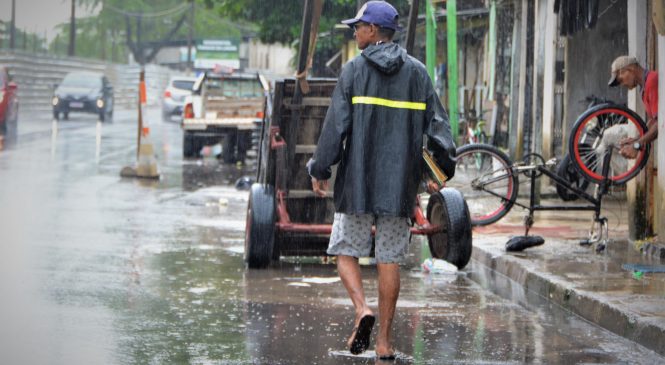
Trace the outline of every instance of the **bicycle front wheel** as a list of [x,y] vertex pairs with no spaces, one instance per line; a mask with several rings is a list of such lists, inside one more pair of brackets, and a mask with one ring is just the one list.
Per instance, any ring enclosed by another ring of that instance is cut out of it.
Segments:
[[601,104],[586,111],[578,119],[572,129],[569,141],[569,151],[573,164],[584,178],[599,185],[603,180],[603,164],[607,155],[609,159],[608,178],[611,183],[616,185],[624,183],[636,176],[645,165],[649,156],[650,146],[646,145],[639,151],[636,159],[627,159],[620,155],[620,142],[626,138],[637,139],[644,135],[647,131],[647,127],[643,120],[632,111],[624,107],[612,104]]
[[484,144],[469,144],[458,148],[456,170],[454,178],[446,183],[446,187],[454,188],[462,193],[468,205],[471,217],[471,223],[474,227],[495,223],[510,211],[518,195],[518,176],[513,172],[511,159],[496,147]]

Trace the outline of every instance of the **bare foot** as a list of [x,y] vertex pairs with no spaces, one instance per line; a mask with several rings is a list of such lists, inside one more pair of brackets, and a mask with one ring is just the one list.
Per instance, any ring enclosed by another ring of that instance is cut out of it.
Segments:
[[377,339],[377,343],[375,349],[376,354],[377,358],[381,358],[390,357],[395,355],[395,350],[388,344],[384,341],[379,341],[381,340]]

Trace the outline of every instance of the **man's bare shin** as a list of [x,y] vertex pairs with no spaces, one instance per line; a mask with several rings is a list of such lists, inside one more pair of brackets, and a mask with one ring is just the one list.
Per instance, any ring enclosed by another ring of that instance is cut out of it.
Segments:
[[395,312],[396,303],[399,296],[400,286],[399,264],[378,264],[377,266],[379,277],[379,332],[377,337],[376,348],[377,354],[382,355],[388,354],[392,352],[392,343],[391,328]]

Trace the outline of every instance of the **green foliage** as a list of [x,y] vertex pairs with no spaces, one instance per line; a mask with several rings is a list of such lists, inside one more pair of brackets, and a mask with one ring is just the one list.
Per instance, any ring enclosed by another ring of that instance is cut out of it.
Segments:
[[[164,40],[182,17],[186,18],[175,34],[171,37],[172,41],[186,41],[189,33],[189,1],[177,0],[77,0],[78,4],[91,10],[97,14],[87,18],[76,18],[76,55],[80,57],[97,58],[118,62],[126,61],[130,51],[127,46],[127,31],[129,23],[132,42],[136,42],[137,34],[138,14],[143,14],[141,21],[141,42],[159,42]],[[255,27],[240,25],[219,16],[220,12],[217,5],[211,0],[196,0],[194,31],[194,39],[225,39],[240,40],[243,33],[256,31]],[[51,52],[66,54],[69,40],[69,21],[58,26],[59,33],[49,46]]]
[[[218,5],[218,9],[222,15],[235,19],[241,19],[258,24],[259,38],[266,43],[278,43],[289,44],[299,38],[302,22],[304,0],[274,0],[270,1],[260,0],[214,0]],[[319,31],[325,32],[330,30],[343,19],[351,18],[356,14],[357,0],[325,0],[319,27]],[[389,2],[396,7],[403,20],[407,18],[409,6],[407,0],[394,0]]]
[[[75,0],[80,5],[92,10],[96,15],[86,18],[77,18],[77,28],[76,55],[80,57],[98,58],[122,63],[130,52],[126,45],[128,22],[132,40],[136,42],[137,24],[137,14],[143,14],[141,21],[141,42],[158,42],[164,40],[181,18],[189,13],[187,5],[191,0]],[[256,35],[263,43],[274,43],[291,44],[298,40],[301,31],[304,0],[195,0],[195,27],[194,31],[196,39],[225,39],[240,40],[243,36]],[[319,27],[320,32],[330,32],[343,19],[355,16],[358,0],[325,0]],[[337,31],[330,37],[320,40],[316,50],[327,54],[332,53],[350,36],[350,32]],[[58,27],[59,33],[49,46],[50,51],[66,55],[69,38],[69,23],[64,23]],[[402,23],[405,24],[409,8],[408,0],[391,0],[391,4],[395,5],[401,15]],[[176,40],[186,40],[189,32],[189,26],[187,18],[171,39]],[[64,6],[68,6],[71,0],[62,0]]]

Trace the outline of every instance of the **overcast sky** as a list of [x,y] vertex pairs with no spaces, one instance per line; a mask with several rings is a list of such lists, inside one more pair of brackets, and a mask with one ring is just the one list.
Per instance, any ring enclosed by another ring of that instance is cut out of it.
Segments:
[[[59,24],[69,20],[71,5],[71,0],[16,0],[16,26],[29,32],[36,32],[41,35],[46,32],[49,39],[55,36],[54,31],[54,27]],[[11,21],[11,10],[12,0],[0,0],[0,19],[7,21]],[[91,12],[77,6],[77,17],[89,15]]]

